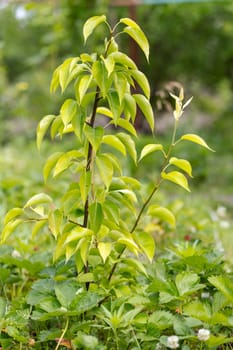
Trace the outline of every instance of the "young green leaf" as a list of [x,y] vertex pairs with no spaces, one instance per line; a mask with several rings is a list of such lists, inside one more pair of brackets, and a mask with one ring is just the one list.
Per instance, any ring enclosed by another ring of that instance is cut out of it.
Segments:
[[179,168],[186,172],[191,178],[192,176],[192,169],[191,165],[189,161],[183,159],[179,159],[175,157],[172,157],[169,161],[170,164],[173,165],[174,165]]
[[21,208],[14,208],[10,210],[9,210],[6,215],[4,219],[4,225],[5,225],[13,219],[18,216],[19,216],[23,214],[23,209]]
[[115,65],[115,61],[112,56],[108,55],[110,56],[107,56],[107,58],[104,58],[102,55],[101,58],[102,60],[108,73],[108,77],[110,77],[111,74],[114,70]]
[[161,144],[146,144],[148,145],[144,146],[141,152],[141,154],[139,160],[139,161],[143,159],[144,157],[153,152],[160,151],[164,154],[163,147]]
[[64,243],[64,245],[65,245],[71,242],[80,240],[80,239],[84,237],[88,237],[93,235],[93,231],[87,228],[79,226],[74,227],[72,230],[69,234]]
[[149,101],[144,95],[138,94],[134,94],[133,96],[137,104],[144,115],[153,133],[154,129],[154,114],[151,105]]
[[15,219],[17,220],[12,220],[7,223],[4,227],[1,234],[1,243],[5,242],[7,239],[15,230],[23,221],[22,219]]
[[130,27],[128,26],[124,28],[123,32],[127,33],[139,46],[141,48],[147,59],[148,62],[149,60],[149,44],[147,38],[144,33],[140,28],[141,27]]
[[98,107],[97,109],[97,113],[101,114],[112,119],[114,118],[113,114],[111,110],[105,107]]
[[83,153],[77,150],[72,150],[61,155],[58,159],[55,166],[53,174],[53,178],[57,176],[67,169],[78,159],[83,156]]
[[75,84],[76,97],[80,105],[81,105],[85,96],[90,85],[92,80],[92,76],[90,75],[84,75],[78,80],[77,81],[76,86]]
[[133,123],[135,120],[137,108],[136,102],[135,100],[130,93],[125,93],[124,96],[124,101],[123,99],[124,107],[124,113],[126,117],[127,120],[132,120]]
[[99,172],[101,179],[105,185],[107,189],[108,189],[112,180],[113,172],[113,167],[111,162],[105,154],[101,154],[96,157],[96,162]]
[[147,99],[151,98],[150,97],[150,86],[148,81],[146,77],[141,71],[137,70],[131,70],[130,73],[131,75],[137,83],[141,88],[143,91]]
[[107,95],[107,98],[110,109],[113,115],[113,117],[114,125],[116,126],[118,122],[118,118],[119,119],[122,112],[122,106],[120,102],[119,96],[117,92],[118,91],[109,91]]
[[144,232],[134,232],[133,235],[134,239],[139,247],[140,247],[145,254],[149,260],[151,263],[152,261],[154,256],[155,250],[155,242],[153,238],[150,233]]
[[101,204],[97,202],[93,202],[89,207],[90,226],[90,227],[96,234],[100,228],[101,225],[103,220],[103,212]]
[[48,222],[49,228],[55,238],[56,240],[58,236],[61,233],[63,220],[63,216],[62,212],[58,209],[55,210],[50,212],[48,218]]
[[137,153],[134,140],[128,134],[124,133],[118,133],[117,135],[118,137],[122,142],[125,146],[129,154],[136,164],[137,160]]
[[55,152],[48,158],[44,166],[43,170],[43,174],[45,183],[46,183],[49,176],[52,170],[56,164],[58,160],[61,156],[61,155],[65,153],[62,152]]
[[105,263],[107,259],[111,252],[112,248],[112,244],[108,242],[99,242],[98,244],[98,248],[100,255],[103,260],[104,264]]
[[188,186],[188,182],[186,177],[181,173],[177,171],[173,171],[168,173],[162,172],[162,174],[161,175],[164,180],[167,180],[172,182],[175,183],[189,192],[190,192],[190,190]]
[[53,121],[56,117],[55,115],[46,115],[39,123],[37,129],[37,145],[38,149],[40,149],[42,141],[49,127]]
[[119,118],[116,123],[116,124],[115,123],[114,121],[109,124],[114,124],[118,126],[121,127],[121,128],[126,130],[134,136],[137,136],[137,134],[136,130],[132,124],[127,120],[122,118]]
[[113,147],[123,154],[125,157],[126,153],[126,149],[124,145],[119,139],[117,136],[118,135],[104,135],[102,141],[102,143],[107,144]]
[[214,150],[210,148],[206,142],[199,136],[195,134],[187,134],[183,135],[180,139],[181,140],[185,140],[190,141],[194,143],[196,143],[214,152]]
[[115,64],[119,64],[128,68],[135,70],[137,70],[137,67],[135,63],[130,57],[125,54],[121,52],[117,51],[112,53],[107,57],[111,57],[115,62]]
[[108,75],[108,73],[106,69],[103,61],[95,61],[92,67],[92,74],[94,79],[96,83],[99,88],[103,98],[105,98],[109,89],[111,84],[111,80]]
[[94,16],[89,18],[85,23],[83,27],[83,31],[84,41],[86,42],[88,38],[92,33],[96,27],[100,24],[104,22],[106,22],[106,16],[104,15],[100,15],[102,16]]
[[84,133],[88,140],[91,144],[96,153],[102,141],[103,135],[104,135],[104,131],[103,127],[97,126],[99,127],[94,128],[86,124],[84,129]]
[[162,207],[155,205],[151,205],[148,209],[147,214],[158,218],[162,220],[167,222],[167,223],[173,227],[177,226],[176,225],[176,220],[174,214],[168,209],[164,207]]
[[69,124],[76,115],[78,110],[78,106],[76,101],[72,99],[67,99],[63,104],[60,111],[61,118],[65,127]]
[[26,208],[36,206],[40,204],[47,204],[52,202],[52,201],[51,197],[44,193],[40,193],[35,195],[28,200],[24,206],[24,208]]

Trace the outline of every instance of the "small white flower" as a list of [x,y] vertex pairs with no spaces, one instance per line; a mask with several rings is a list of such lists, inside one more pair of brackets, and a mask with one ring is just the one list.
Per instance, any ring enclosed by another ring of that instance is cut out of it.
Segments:
[[171,349],[175,349],[179,347],[179,337],[175,335],[171,336],[170,335],[167,339],[167,347]]
[[207,329],[202,328],[204,329],[199,329],[198,332],[197,336],[200,341],[207,341],[209,339],[210,335],[210,331]]
[[230,223],[229,222],[225,220],[221,220],[220,223],[220,227],[226,229],[230,227]]
[[12,257],[16,258],[20,258],[21,256],[21,255],[17,250],[13,250],[11,256],[12,254]]
[[222,206],[219,206],[216,211],[217,215],[222,218],[226,217],[226,207]]

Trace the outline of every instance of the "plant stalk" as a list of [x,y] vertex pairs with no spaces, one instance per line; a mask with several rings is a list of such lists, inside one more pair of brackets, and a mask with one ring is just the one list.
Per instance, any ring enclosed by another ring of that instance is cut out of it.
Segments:
[[[175,145],[175,141],[177,128],[178,122],[176,119],[175,121],[172,136],[171,142],[165,158],[161,173],[157,183],[150,194],[145,201],[140,210],[137,217],[135,222],[130,232],[132,234],[136,229],[138,225],[143,213],[153,197],[160,187],[161,184],[163,180],[161,176],[161,175],[165,170],[169,163],[169,158],[171,154],[172,150]],[[124,247],[119,254],[117,258],[117,261],[113,266],[110,272],[108,280],[110,282],[113,275],[118,264],[118,260],[120,259],[126,248]]]

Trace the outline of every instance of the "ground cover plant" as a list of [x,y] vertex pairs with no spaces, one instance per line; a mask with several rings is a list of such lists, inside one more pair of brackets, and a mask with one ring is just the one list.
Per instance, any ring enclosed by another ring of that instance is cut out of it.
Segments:
[[[45,163],[43,173],[46,184],[45,191],[34,195],[21,207],[12,208],[6,215],[1,237],[0,258],[1,293],[0,302],[0,344],[3,349],[151,349],[217,349],[230,348],[233,341],[232,326],[233,281],[231,273],[226,274],[222,257],[212,249],[203,247],[199,242],[187,239],[184,243],[167,245],[161,249],[156,246],[155,231],[150,224],[163,225],[167,231],[176,229],[176,218],[170,208],[160,205],[158,193],[164,183],[173,184],[189,192],[188,177],[192,177],[192,167],[189,161],[176,155],[176,147],[185,147],[186,143],[196,144],[207,149],[211,150],[202,137],[192,133],[178,135],[179,121],[191,99],[185,102],[183,88],[177,95],[170,94],[174,101],[173,128],[170,144],[166,147],[155,141],[144,145],[138,156],[135,144],[137,132],[133,125],[139,109],[154,134],[154,116],[150,103],[150,87],[146,77],[126,54],[119,50],[116,38],[127,33],[139,45],[148,61],[149,57],[149,45],[145,35],[137,23],[128,18],[122,18],[112,29],[103,15],[89,18],[84,24],[83,33],[85,42],[101,25],[106,27],[106,36],[101,53],[84,53],[79,56],[66,59],[54,72],[51,84],[51,92],[68,90],[71,97],[65,99],[58,115],[47,115],[40,122],[37,129],[37,146],[41,149],[42,141],[49,130],[52,139],[73,136],[71,147],[51,154]],[[143,166],[143,159],[157,154],[161,167],[158,176],[148,188],[144,189],[141,181],[123,171],[121,159],[130,157],[137,167]],[[7,243],[20,232],[18,243],[28,252],[34,249],[34,253],[22,256]],[[55,180],[61,178],[65,179],[53,199],[49,192],[51,177]]]

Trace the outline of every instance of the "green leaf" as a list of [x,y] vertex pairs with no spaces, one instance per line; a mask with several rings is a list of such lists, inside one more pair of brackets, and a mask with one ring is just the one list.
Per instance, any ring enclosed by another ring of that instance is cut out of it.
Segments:
[[200,289],[202,289],[206,286],[203,284],[199,284],[199,277],[197,274],[189,272],[185,272],[185,271],[178,274],[175,279],[175,283],[180,296],[192,294],[193,293]]
[[118,125],[118,119],[119,119],[122,112],[122,107],[120,103],[119,95],[118,95],[117,91],[109,91],[107,95],[107,97],[108,103],[112,112],[114,124],[115,126]]
[[139,25],[133,20],[130,18],[129,18],[125,17],[127,18],[122,18],[120,19],[120,23],[124,23],[124,24],[133,28],[140,29]]
[[19,216],[23,214],[23,209],[21,208],[14,208],[10,210],[9,210],[5,216],[4,219],[4,225],[5,225],[13,219],[18,216]]
[[96,162],[99,172],[101,179],[105,185],[107,189],[108,189],[112,180],[113,172],[113,168],[112,164],[108,158],[103,154],[96,156]]
[[44,166],[43,170],[43,174],[45,183],[46,183],[49,176],[51,172],[58,160],[61,156],[64,153],[62,152],[57,152],[53,154],[47,159],[47,160]]
[[225,276],[212,276],[208,278],[208,281],[213,285],[221,292],[222,292],[225,297],[230,301],[233,302],[233,282],[229,277]]
[[98,244],[98,248],[100,255],[103,260],[104,264],[105,263],[107,259],[111,252],[112,248],[112,244],[108,242],[99,242]]
[[140,27],[133,27],[127,26],[123,31],[133,38],[133,39],[139,46],[141,48],[147,59],[148,62],[149,60],[149,44],[147,39],[144,33],[141,29]]
[[105,107],[98,107],[97,109],[97,113],[102,114],[112,119],[114,118],[112,113],[111,110]]
[[169,161],[170,164],[173,165],[174,165],[186,172],[191,178],[192,176],[192,167],[189,161],[183,159],[179,159],[175,157],[172,157]]
[[132,69],[137,70],[137,67],[135,63],[130,57],[125,54],[121,52],[117,51],[112,53],[108,56],[109,58],[114,60],[116,64],[121,64],[122,66],[126,66],[128,68]]
[[103,205],[103,209],[105,214],[110,222],[116,223],[118,226],[119,222],[120,214],[119,206],[111,201],[106,199]]
[[125,259],[121,259],[122,263],[125,263],[127,267],[128,266],[132,266],[135,270],[135,274],[138,272],[136,271],[141,271],[146,277],[147,275],[147,273],[145,268],[143,264],[138,260],[131,258],[123,258]]
[[33,227],[33,228],[31,233],[33,240],[41,229],[42,231],[42,229],[47,223],[47,219],[43,220],[37,221]]
[[111,83],[111,79],[109,79],[108,74],[108,73],[105,67],[104,62],[100,61],[95,61],[92,67],[92,71],[93,77],[99,87],[103,98],[105,98],[110,87]]
[[148,145],[144,146],[141,152],[141,154],[139,160],[139,161],[143,159],[144,157],[153,152],[160,151],[164,154],[163,147],[161,144],[146,144]]
[[90,227],[96,234],[100,228],[101,225],[103,220],[103,213],[101,204],[97,202],[93,202],[89,207],[89,215]]
[[62,213],[60,210],[56,209],[56,210],[50,212],[48,218],[48,225],[50,230],[55,238],[56,239],[61,232],[62,231],[63,217]]
[[103,127],[97,126],[99,127],[94,128],[86,124],[84,130],[84,132],[88,140],[96,153],[102,141],[103,135],[104,135],[104,131]]
[[55,115],[46,115],[39,123],[37,129],[37,146],[39,150],[41,146],[41,144],[46,133],[53,120],[56,118]]
[[50,135],[53,140],[58,134],[61,136],[64,129],[64,125],[62,121],[61,117],[60,115],[56,117],[52,123],[50,130]]
[[127,93],[125,93],[124,96],[124,114],[126,115],[126,119],[130,119],[134,122],[135,120],[137,108],[136,102],[134,98],[133,98],[131,94]]
[[70,305],[75,298],[78,287],[79,287],[77,282],[70,280],[71,281],[68,280],[61,282],[55,284],[55,291],[56,297],[59,302],[63,307],[68,308],[69,308]]
[[133,94],[133,98],[134,98],[137,104],[144,115],[152,131],[154,130],[154,115],[150,102],[144,95],[138,94]]
[[210,305],[206,303],[202,303],[201,301],[197,300],[184,305],[183,310],[184,313],[201,321],[209,323],[212,317],[211,308],[211,306]]
[[59,85],[59,68],[61,67],[58,67],[53,73],[50,86],[50,92],[51,94],[56,92],[57,89]]
[[114,74],[113,76],[115,88],[118,94],[120,103],[121,105],[125,94],[126,93],[130,91],[130,86],[128,82],[127,78],[124,73],[120,72],[114,72]]
[[86,172],[86,170],[84,170],[81,175],[79,180],[79,184],[81,196],[83,203],[84,205],[88,196],[91,184],[91,173],[90,171]]
[[15,219],[17,220],[12,220],[5,225],[2,231],[1,236],[1,243],[5,242],[7,239],[15,230],[23,221],[22,219]]
[[51,203],[52,201],[51,197],[44,193],[40,193],[36,195],[35,195],[28,200],[24,206],[24,208],[26,208],[36,206],[40,204],[44,204]]
[[125,156],[126,154],[126,149],[124,145],[119,139],[117,136],[118,135],[104,135],[102,141],[102,143],[107,144],[113,147],[119,151]]
[[132,124],[127,120],[122,118],[119,118],[116,123],[112,122],[109,124],[114,124],[121,127],[121,128],[126,130],[130,133],[135,136],[137,136],[137,134],[136,130]]
[[107,58],[105,58],[102,56],[101,58],[103,61],[106,69],[108,73],[108,78],[114,70],[115,64],[115,62],[112,56],[109,55]]
[[83,32],[84,40],[85,42],[92,33],[96,27],[100,24],[104,22],[106,22],[106,16],[104,15],[100,15],[102,16],[94,16],[89,18],[85,23],[83,27]]
[[67,237],[64,243],[64,245],[68,244],[68,243],[80,240],[80,239],[86,237],[84,238],[89,237],[93,235],[93,231],[87,228],[80,226],[75,226],[77,227],[73,228]]
[[155,250],[155,242],[153,238],[149,233],[145,232],[134,232],[133,235],[134,238],[139,247],[140,247],[150,261],[151,263],[152,261],[154,256]]
[[131,136],[125,133],[118,133],[117,135],[118,137],[122,142],[125,146],[129,154],[136,164],[137,160],[137,153],[134,140],[133,140]]
[[56,165],[54,169],[53,177],[55,177],[70,167],[78,158],[83,157],[83,153],[77,150],[72,150],[61,155],[58,159]]
[[92,80],[92,76],[90,75],[85,75],[80,78],[75,86],[76,94],[76,98],[77,98],[80,105],[81,105],[89,87]]
[[77,311],[78,314],[82,314],[87,311],[92,309],[98,305],[99,303],[103,298],[103,296],[101,296],[95,292],[89,291],[85,291],[78,294],[77,294],[73,302],[72,303],[70,308]]
[[162,174],[161,175],[164,180],[167,180],[172,182],[178,185],[183,188],[189,192],[190,192],[190,190],[188,186],[188,182],[185,176],[181,173],[176,171],[173,171],[168,173],[162,172]]
[[183,135],[180,139],[180,140],[184,140],[191,141],[191,142],[196,143],[214,152],[214,150],[210,148],[204,140],[199,136],[195,134],[187,134]]
[[137,70],[131,70],[130,73],[131,75],[137,83],[140,86],[144,93],[147,99],[151,98],[150,97],[150,86],[148,81],[145,75],[141,71]]
[[138,256],[138,253],[140,250],[139,246],[137,245],[133,238],[133,235],[132,238],[128,237],[123,237],[123,236],[119,238],[117,242],[123,244],[133,253],[137,256]]
[[114,169],[119,172],[120,176],[122,173],[122,168],[118,158],[112,154],[110,153],[104,153],[105,155],[109,160],[112,164],[113,168],[114,171]]
[[72,343],[74,347],[75,345],[75,349],[79,349],[92,350],[98,349],[98,339],[95,337],[91,335],[83,334],[79,334],[78,336],[73,339],[72,338]]
[[65,127],[69,124],[76,115],[77,114],[78,106],[76,101],[72,99],[67,99],[63,104],[60,111],[61,118]]
[[149,318],[148,322],[153,324],[161,330],[163,330],[169,328],[173,325],[174,320],[174,316],[169,311],[165,311],[161,310],[163,311],[156,311],[151,314]]
[[154,216],[165,221],[171,225],[173,227],[177,226],[176,225],[176,220],[174,215],[171,211],[164,207],[160,207],[156,205],[151,205],[148,210],[147,214],[150,215]]

